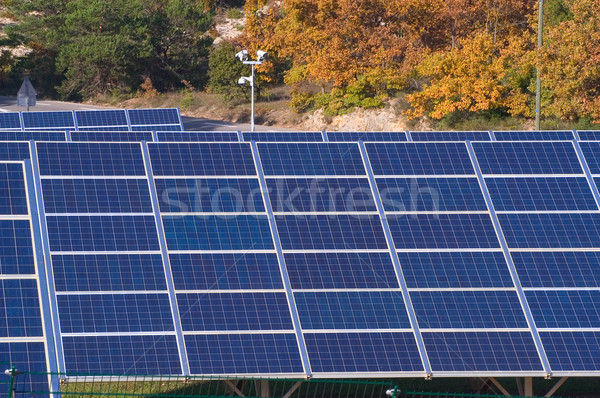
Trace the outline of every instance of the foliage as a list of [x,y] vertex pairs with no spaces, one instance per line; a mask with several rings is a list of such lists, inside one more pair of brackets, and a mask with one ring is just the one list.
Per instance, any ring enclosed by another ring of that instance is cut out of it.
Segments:
[[237,84],[240,77],[244,75],[248,75],[248,66],[241,63],[235,56],[237,51],[233,45],[224,41],[212,50],[209,57],[209,77],[208,88],[212,93],[219,94],[228,102],[241,99],[248,100],[250,94],[248,88]]
[[[193,0],[31,0],[25,2],[15,1],[8,4],[9,10],[20,22],[7,32],[12,39],[38,49],[55,63],[58,78],[54,82],[63,98],[86,98],[109,93],[134,91],[148,76],[158,90],[184,86],[202,86],[205,82],[207,55],[212,40],[205,34],[212,22],[212,14],[205,11],[203,3]],[[48,64],[39,64],[32,57],[30,65],[32,75],[37,74],[36,69]]]
[[590,118],[595,121],[600,121],[600,4],[593,0],[564,0],[574,18],[561,22],[547,31],[545,44],[541,55],[542,81],[548,92],[543,105],[544,114],[557,116],[564,119],[575,120],[579,118]]

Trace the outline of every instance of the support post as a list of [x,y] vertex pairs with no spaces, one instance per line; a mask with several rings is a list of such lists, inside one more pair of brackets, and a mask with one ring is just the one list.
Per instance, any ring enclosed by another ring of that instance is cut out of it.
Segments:
[[255,77],[255,65],[251,63],[251,71],[252,71],[250,84],[251,86],[251,131],[254,132],[255,130],[255,124],[254,103],[255,93],[254,95]]
[[533,395],[532,377],[525,377],[524,380],[524,395],[528,397],[532,397]]
[[494,377],[490,377],[489,379],[501,392],[503,394],[508,397],[510,397],[512,396]]
[[562,377],[548,392],[544,397],[548,398],[552,397],[553,394],[567,381],[568,377]]
[[544,0],[539,0],[538,31],[538,47],[537,49],[538,53],[536,65],[536,99],[535,122],[535,130],[538,131],[540,130],[541,94],[540,64],[540,57],[541,49],[543,45],[543,14]]

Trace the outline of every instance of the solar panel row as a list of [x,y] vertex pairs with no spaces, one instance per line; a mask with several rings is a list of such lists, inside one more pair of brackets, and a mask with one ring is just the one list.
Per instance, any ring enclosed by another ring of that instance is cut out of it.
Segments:
[[[600,287],[597,276],[600,265],[600,213],[595,179],[600,178],[598,143],[573,141],[507,142],[283,143],[186,143],[0,142],[0,159],[24,160],[33,152],[33,171],[41,189],[34,198],[44,206],[41,236],[47,244],[51,281],[50,308],[59,325],[56,336],[60,352],[48,356],[61,371],[128,374],[311,375],[319,377],[452,375],[586,375],[598,373]],[[43,344],[40,303],[31,299],[37,279],[33,261],[24,254],[15,255],[7,269],[28,274],[3,291],[17,292],[21,323],[5,324],[7,345],[15,332]],[[32,234],[20,179],[0,169],[0,189],[8,189],[0,208],[20,215],[0,216],[0,237],[6,237],[7,254],[11,244],[26,253]]]

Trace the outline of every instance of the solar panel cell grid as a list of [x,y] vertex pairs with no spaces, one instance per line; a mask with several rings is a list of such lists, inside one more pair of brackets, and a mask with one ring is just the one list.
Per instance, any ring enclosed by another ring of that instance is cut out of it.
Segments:
[[587,164],[592,174],[600,174],[600,142],[581,142],[580,146],[585,158]]
[[158,179],[154,180],[159,201],[161,213],[175,213],[208,212],[214,213],[227,212],[237,213],[244,212],[264,212],[265,210],[258,180],[246,178],[242,179]]
[[327,132],[327,137],[330,142],[341,142],[364,141],[376,141],[399,142],[407,141],[407,137],[405,132]]
[[474,141],[491,141],[490,134],[488,131],[426,131],[422,132],[409,132],[413,141],[463,141],[467,140]]
[[242,289],[284,289],[276,253],[238,253],[234,254],[226,253],[219,254],[215,253],[210,254],[190,253],[175,253],[169,255],[175,288],[179,290],[208,290],[212,289],[219,290]]
[[535,141],[568,140],[573,140],[574,136],[573,131],[494,131],[494,134],[497,141]]
[[170,331],[174,330],[173,319],[167,294],[79,294],[75,295],[57,295],[58,310],[60,315],[61,333],[108,333],[153,332]]
[[496,287],[501,288],[512,287],[513,284],[506,261],[502,252],[399,252],[398,256],[408,288],[487,288]]
[[212,144],[202,143],[159,143],[157,144],[148,144],[154,176],[233,176],[237,175],[241,176],[256,175],[256,170],[249,144],[235,143],[216,143]]
[[52,267],[56,292],[138,291],[167,290],[161,254],[79,254],[77,255],[52,255]]
[[50,246],[50,250],[54,252],[64,252],[81,251],[87,252],[102,251],[159,251],[159,246],[155,221],[153,216],[50,216],[46,217]]
[[242,135],[244,141],[271,142],[322,142],[323,140],[322,132],[243,132]]
[[137,132],[144,131],[183,131],[183,129],[180,124],[174,125],[163,125],[157,124],[159,125],[148,125],[136,126],[132,125],[131,127],[131,131]]
[[399,288],[397,278],[389,252],[375,252],[373,253],[284,253],[285,262],[292,289],[343,289],[370,288],[374,289]]
[[43,179],[42,188],[45,210],[47,214],[60,213],[152,213],[152,208],[147,180],[143,179],[121,179],[117,180],[105,179]]
[[37,281],[33,279],[2,279],[0,282],[0,320],[0,337],[8,338],[27,337],[43,337],[42,318],[38,293]]
[[146,131],[141,132],[115,131],[105,131],[101,132],[97,131],[79,131],[75,132],[71,132],[71,141],[78,141],[101,142],[138,142],[145,141],[152,142],[153,140],[152,132]]
[[540,334],[550,365],[554,371],[595,371],[600,370],[600,332],[594,331],[565,331],[563,332],[541,332]]
[[292,330],[293,326],[285,293],[279,292],[255,292],[251,293],[177,293],[177,298],[183,331],[217,331],[240,330]]
[[27,159],[30,159],[30,150],[28,142],[0,142],[0,161],[19,161]]
[[478,161],[483,174],[567,174],[582,174],[583,172],[574,148],[572,142],[496,142],[492,143],[472,143]]
[[267,179],[267,187],[269,191],[271,206],[274,212],[343,212],[376,211],[375,204],[369,182],[366,178],[310,178],[296,178],[290,179],[279,178],[275,179]]
[[357,143],[265,143],[258,145],[262,165],[265,176],[280,176],[289,175],[308,176],[365,175],[365,171]]
[[414,337],[413,333],[395,333],[305,333],[306,344],[312,370],[321,373],[349,373],[380,372],[423,372],[423,366]]
[[0,253],[2,260],[0,264],[0,269],[3,274],[35,274],[33,248],[30,224],[28,220],[0,220]]
[[366,215],[362,217],[347,215],[338,215],[331,217],[327,215],[295,216],[291,215],[277,216],[276,221],[283,250],[324,250],[339,249],[343,250],[364,249],[386,249],[387,245],[381,223],[377,215]]
[[465,144],[461,143],[398,143],[394,144],[374,143],[365,144],[374,175],[475,175]]
[[145,172],[140,145],[136,143],[70,143],[48,142],[37,142],[37,147],[39,168],[41,176],[144,176]]
[[27,141],[31,140],[40,141],[66,141],[66,135],[64,131],[60,132],[56,131],[0,131],[0,141]]
[[600,252],[573,252],[563,251],[557,252],[553,251],[551,252],[513,252],[511,255],[520,280],[523,287],[530,287],[535,288],[544,287],[551,288],[574,287],[586,288],[587,287],[600,287]]
[[478,182],[476,178],[377,178],[376,182],[385,211],[390,212],[419,211],[487,211],[487,206]]
[[21,125],[20,114],[17,112],[9,112],[5,113],[0,113],[0,123],[1,129],[21,129]]
[[64,128],[62,129],[70,128],[74,128],[75,126],[74,116],[72,111],[62,111],[58,112],[22,112],[23,126],[25,129],[30,128]]
[[496,211],[553,211],[599,210],[589,184],[585,178],[552,177],[536,178],[489,178],[485,180]]
[[489,214],[417,214],[408,216],[400,215],[391,219],[388,215],[388,220],[396,248],[401,249],[429,249],[452,248],[500,248],[499,242],[491,220]]
[[527,291],[526,296],[535,321],[538,328],[600,328],[600,291],[581,290],[569,291],[560,290],[554,291],[549,290],[547,291]]
[[270,231],[267,215],[238,215],[233,217],[221,216],[163,216],[163,221],[167,245],[169,250],[264,250],[274,249],[273,242]]
[[516,291],[415,291],[410,294],[420,328],[425,329],[458,329],[481,328],[527,328],[527,323]]
[[401,292],[397,291],[325,292],[296,292],[294,296],[303,330],[342,329],[410,329],[410,324]]
[[157,132],[158,142],[238,142],[238,136],[237,132],[197,132],[189,131],[179,132],[172,131],[168,132]]
[[23,165],[18,163],[9,163],[7,164],[0,164],[0,215],[27,215],[28,211],[27,196],[25,188]]
[[128,109],[127,111],[131,125],[150,125],[157,124],[155,125],[170,124],[179,124],[180,122],[178,109],[171,108],[169,109]]
[[126,110],[122,109],[123,110],[104,110],[82,111],[75,111],[75,115],[78,127],[99,126],[125,126],[128,124],[126,114]]

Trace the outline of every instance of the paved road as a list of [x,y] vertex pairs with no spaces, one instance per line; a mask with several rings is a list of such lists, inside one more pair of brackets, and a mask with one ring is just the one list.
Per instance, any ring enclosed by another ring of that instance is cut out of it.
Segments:
[[[200,118],[182,117],[185,130],[190,131],[250,131],[250,124],[243,124]],[[51,111],[91,110],[110,109],[118,109],[113,107],[106,107],[87,104],[53,101],[42,101],[38,100],[35,107],[30,107],[30,111],[42,112]],[[17,97],[0,96],[0,113],[26,111],[26,107],[17,107]],[[272,127],[256,125],[256,131],[289,131],[289,129],[276,129]]]

